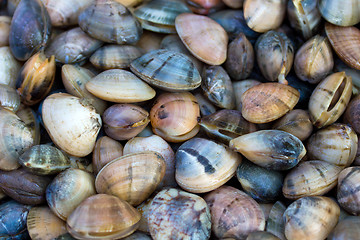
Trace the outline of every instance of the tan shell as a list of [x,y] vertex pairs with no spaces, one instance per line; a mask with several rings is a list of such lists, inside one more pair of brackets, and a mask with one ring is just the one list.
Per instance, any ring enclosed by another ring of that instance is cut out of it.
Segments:
[[20,105],[20,97],[16,90],[8,85],[0,84],[0,106],[1,106],[11,111],[15,112],[19,109]]
[[34,140],[34,145],[36,145],[40,144],[40,121],[35,112],[29,107],[24,106],[26,105],[20,105],[20,107],[18,111],[16,113],[17,116],[26,124],[32,135]]
[[246,91],[252,87],[260,84],[261,82],[258,81],[253,79],[247,79],[245,80],[244,80],[233,82],[233,87],[235,94],[236,110],[241,111],[242,109],[242,96]]
[[11,87],[15,88],[16,82],[17,77],[21,68],[21,64],[15,58],[12,54],[10,47],[6,46],[2,47],[0,47],[0,83],[3,84],[8,85]]
[[9,36],[11,20],[11,17],[7,16],[0,16],[0,47],[7,46],[9,46]]
[[360,167],[350,167],[343,170],[340,174],[338,180],[337,199],[341,207],[342,207],[348,212],[354,215],[360,215]]
[[136,45],[137,46],[141,48],[144,52],[149,52],[153,50],[159,49],[160,47],[161,42],[164,36],[161,34],[149,31],[144,30],[142,35]]
[[244,0],[223,0],[223,1],[225,4],[226,5],[231,8],[238,9],[236,8],[241,8],[243,5]]

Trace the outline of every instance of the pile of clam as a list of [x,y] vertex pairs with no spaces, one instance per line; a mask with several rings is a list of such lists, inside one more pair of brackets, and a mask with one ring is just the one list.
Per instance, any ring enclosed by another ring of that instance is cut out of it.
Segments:
[[162,240],[173,239],[324,240],[360,239],[360,227],[360,101],[360,0],[76,0],[0,0],[0,239],[149,239]]

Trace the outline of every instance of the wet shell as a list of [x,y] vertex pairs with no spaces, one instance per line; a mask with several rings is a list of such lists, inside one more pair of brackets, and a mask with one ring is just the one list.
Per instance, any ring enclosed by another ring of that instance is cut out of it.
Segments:
[[7,16],[0,16],[0,47],[7,46],[9,45],[9,35],[10,31],[11,17]]
[[330,198],[318,196],[313,196],[311,197],[305,197],[298,200],[289,205],[284,214],[285,228],[285,235],[287,239],[304,240],[325,239],[336,225],[338,221],[340,210],[339,206],[332,200]]
[[249,233],[259,230],[264,230],[265,226],[265,217],[258,203],[245,193],[235,188],[228,186],[223,186],[206,195],[204,198],[210,209],[211,213],[211,219],[213,224],[212,229],[213,233],[220,239],[228,238],[241,239],[245,239]]
[[328,237],[328,240],[337,240],[350,239],[348,240],[354,239],[354,240],[358,238],[359,235],[360,237],[360,228],[359,230],[360,222],[360,216],[350,216],[348,217],[347,217],[342,220],[340,220],[332,232]]
[[34,140],[34,145],[36,145],[40,144],[40,121],[36,114],[34,110],[33,110],[29,107],[24,106],[26,105],[20,105],[20,107],[19,109],[16,113],[17,116],[25,123],[32,135]]
[[238,166],[241,162],[241,156],[231,150],[225,146],[203,138],[192,138],[181,145],[176,152],[176,170],[175,175],[177,183],[184,189],[187,191],[195,193],[202,193],[211,191],[226,183],[229,179],[233,177]]
[[301,94],[294,88],[290,86],[278,83],[262,83],[255,86],[246,91],[241,97],[242,107],[242,114],[244,118],[250,122],[257,123],[265,123],[270,122],[277,119],[281,117],[294,108],[298,101]]
[[42,117],[45,127],[53,142],[68,154],[80,157],[88,155],[94,148],[97,135],[100,130],[102,122],[99,114],[97,114],[95,108],[88,103],[86,99],[82,99],[63,93],[56,93],[47,97],[44,101],[42,107]]
[[242,96],[246,91],[252,87],[257,85],[261,83],[259,81],[251,79],[246,79],[248,80],[236,81],[238,82],[233,82],[233,87],[235,94],[236,106],[236,110],[241,111],[242,109],[242,99],[241,101]]
[[343,170],[340,174],[338,180],[337,199],[341,207],[342,207],[348,212],[354,215],[360,215],[360,167],[350,167]]
[[244,155],[247,159],[260,166],[275,170],[286,170],[291,168],[298,164],[298,162],[306,155],[306,149],[300,140],[293,135],[283,131],[277,130],[262,130],[259,131],[243,135],[230,141],[229,146],[236,151]]
[[116,196],[135,206],[138,205],[148,198],[154,191],[164,176],[166,164],[163,158],[159,153],[148,151],[146,152],[136,153],[123,156],[112,161],[103,167],[96,177],[95,184],[97,192],[109,194]]
[[98,0],[86,9],[79,15],[78,21],[81,29],[92,37],[105,42],[121,44],[134,44],[139,40],[142,33],[142,29],[140,24],[125,6],[113,0]]
[[189,193],[173,188],[164,189],[155,196],[150,206],[149,213],[149,227],[152,238],[156,240],[185,239],[203,239],[205,240],[210,238],[211,228],[211,217],[209,209],[204,199],[194,194]]
[[279,201],[275,202],[275,203],[270,211],[266,227],[266,231],[271,233],[278,237],[278,238],[282,240],[286,240],[284,233],[285,223],[283,220],[283,215],[286,209],[286,206],[281,202]]
[[66,227],[66,223],[60,219],[46,206],[40,207],[33,207],[29,212],[27,219],[27,228],[29,232],[31,239],[36,240],[41,240],[54,239],[63,234],[67,233]]
[[150,52],[133,61],[130,65],[130,69],[139,77],[151,85],[168,91],[175,91],[173,92],[192,90],[200,86],[201,81],[201,77],[196,67],[189,57],[184,54],[177,52],[163,49],[159,49]]
[[15,59],[11,52],[11,51],[10,47],[6,46],[4,47],[0,47],[0,84],[4,84],[9,86],[10,87],[15,88],[16,82],[17,77],[21,68],[21,64]]
[[344,26],[351,26],[356,24],[360,22],[360,2],[357,0],[318,0],[318,8],[322,16],[329,22],[337,25]]
[[2,107],[14,112],[15,112],[19,109],[20,105],[20,97],[18,93],[17,93],[15,89],[7,85],[1,84],[0,85],[0,104]]
[[97,194],[86,199],[72,212],[67,221],[67,229],[70,234],[77,239],[101,239],[106,240],[123,238],[134,232],[138,227],[138,223],[141,217],[141,215],[128,203],[116,197],[104,194]]
[[179,15],[176,19],[175,24],[177,32],[179,36],[185,45],[193,55],[202,61],[210,65],[220,65],[225,62],[227,55],[227,49],[228,37],[226,31],[216,22],[208,17],[189,13],[184,13]]

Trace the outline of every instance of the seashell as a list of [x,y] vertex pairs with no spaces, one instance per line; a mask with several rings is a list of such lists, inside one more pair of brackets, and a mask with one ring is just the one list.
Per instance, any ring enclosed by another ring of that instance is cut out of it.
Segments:
[[144,233],[140,232],[141,231],[137,231],[127,237],[125,238],[122,239],[124,240],[152,240],[152,238]]
[[98,0],[80,13],[78,20],[79,25],[81,29],[92,37],[99,40],[110,43],[123,44],[134,44],[139,40],[142,33],[142,29],[140,24],[125,6],[113,0]]
[[341,207],[342,207],[348,212],[353,215],[360,215],[360,189],[359,185],[360,181],[360,167],[349,167],[340,172],[338,179],[337,196],[337,200]]
[[93,148],[94,148],[97,135],[101,127],[102,122],[99,114],[97,114],[95,108],[91,105],[90,105],[86,99],[82,99],[63,93],[56,93],[47,97],[44,101],[42,107],[42,118],[46,129],[51,138],[56,145],[70,155],[81,157],[85,156],[92,152]]
[[266,222],[268,218],[271,210],[274,204],[272,203],[259,203],[259,205],[264,214],[265,218],[265,220]]
[[98,113],[102,115],[107,107],[106,102],[96,97],[87,90],[85,86],[87,82],[88,82],[96,75],[88,69],[76,65],[64,64],[61,69],[62,81],[67,92],[72,95],[80,98],[84,98],[88,99],[91,104],[96,109]]
[[244,118],[250,122],[255,123],[265,123],[270,122],[277,119],[281,117],[294,108],[298,101],[300,96],[299,92],[294,88],[290,86],[278,83],[262,83],[252,87],[244,93],[243,93],[241,97],[242,107],[242,114]]
[[21,64],[15,59],[11,52],[11,51],[10,47],[6,46],[4,47],[0,47],[0,84],[8,85],[10,87],[15,88],[17,76],[21,68]]
[[78,27],[66,31],[62,33],[55,37],[49,45],[45,52],[46,56],[54,55],[56,61],[62,63],[66,64],[80,62],[86,59],[102,45],[102,42],[89,36]]
[[104,125],[104,129],[107,135],[112,138],[116,140],[127,140],[134,137],[139,133],[147,126],[150,121],[149,117],[149,113],[144,109],[136,105],[132,104],[115,104],[108,108],[104,113],[103,117]]
[[305,197],[297,200],[288,206],[284,214],[285,230],[285,235],[287,239],[292,239],[296,240],[301,239],[308,240],[321,239],[325,239],[336,225],[339,217],[340,212],[340,208],[334,201],[329,198],[320,196],[312,196],[310,197]]
[[276,236],[280,239],[282,240],[286,240],[284,233],[285,223],[283,220],[283,215],[286,209],[285,205],[282,202],[279,201],[275,202],[271,210],[270,211],[268,221],[267,219],[266,231]]
[[101,73],[86,83],[86,89],[97,97],[101,99],[113,102],[122,103],[131,103],[145,101],[151,99],[155,96],[156,92],[147,84],[130,72],[125,70],[117,69],[110,69],[112,70],[107,70]]
[[189,13],[191,12],[184,2],[175,0],[153,0],[155,1],[150,1],[142,5],[135,9],[134,14],[141,24],[143,29],[155,32],[164,33],[176,33],[175,24],[175,19],[179,14],[184,13]]
[[360,234],[360,230],[358,226],[360,225],[360,217],[358,216],[350,216],[343,219],[344,220],[339,220],[338,224],[336,226],[328,237],[327,239],[330,240],[354,239],[357,239]]
[[285,177],[283,189],[283,193],[286,198],[292,199],[296,199],[307,196],[315,196],[322,195],[330,191],[337,183],[337,179],[340,172],[342,168],[330,163],[324,161],[314,160],[312,161],[306,161],[301,163],[290,171]]
[[223,186],[204,196],[204,198],[211,212],[212,230],[216,237],[222,239],[226,238],[245,239],[251,232],[259,230],[264,230],[265,226],[265,217],[258,203],[245,193],[235,188],[228,186]]
[[114,0],[119,3],[120,3],[126,7],[134,7],[142,3],[144,1],[142,0]]
[[9,35],[10,31],[11,17],[7,16],[0,16],[0,47],[7,46],[9,45]]
[[60,219],[46,206],[40,207],[33,207],[29,212],[27,219],[27,228],[29,232],[31,239],[37,240],[54,239],[66,233],[67,233],[66,227],[66,223]]
[[161,189],[164,187],[176,187],[177,185],[175,178],[175,154],[171,147],[165,140],[160,137],[156,135],[153,135],[148,137],[135,137],[129,140],[124,146],[124,155],[134,153],[138,153],[146,151],[153,151],[159,153],[164,159],[166,165],[164,177],[156,189]]
[[223,0],[224,4],[229,7],[234,9],[241,8],[243,5],[244,0]]
[[123,69],[124,68],[129,68],[132,61],[142,56],[142,49],[138,47],[130,45],[107,45],[100,48],[90,57],[90,61],[95,67],[106,70],[108,69],[119,68]]
[[268,232],[262,231],[258,231],[250,233],[246,239],[247,240],[279,240],[279,238],[272,234]]
[[155,196],[150,206],[149,213],[149,226],[151,235],[153,239],[157,240],[161,239],[165,240],[172,239],[209,239],[211,231],[211,217],[209,209],[204,199],[194,194],[189,193],[173,188],[169,188],[161,191]]
[[48,184],[50,183],[51,179],[45,176],[39,176],[32,174],[28,172],[24,169],[17,169],[19,170],[5,171],[0,171],[0,189],[8,196],[20,203],[32,205],[40,204],[45,202],[45,191]]
[[358,95],[350,101],[350,102],[346,109],[344,117],[344,120],[350,124],[353,129],[358,135],[360,132],[360,120],[358,117],[360,113],[359,111],[360,109],[360,103],[359,98],[360,100],[360,95]]
[[3,170],[7,170],[7,171],[16,169],[20,166],[18,162],[18,157],[27,149],[31,147],[34,143],[34,139],[32,133],[28,128],[24,122],[13,112],[2,107],[0,107],[0,129],[2,129],[0,133],[0,169]]
[[320,82],[315,89],[312,94],[309,101],[309,108],[310,118],[313,124],[314,125],[319,128],[329,125],[335,122],[342,115],[346,108],[346,107],[350,100],[352,89],[352,84],[351,77],[346,75],[345,72],[338,72],[330,75]]
[[206,15],[217,10],[217,9],[221,8],[223,4],[221,0],[186,0],[187,5],[188,5],[192,12],[203,15]]
[[237,137],[258,130],[255,124],[249,122],[243,118],[240,111],[225,109],[223,109],[202,118],[199,124],[202,126],[205,131],[210,137],[214,139],[222,142],[228,144],[230,140]]
[[360,56],[359,52],[360,48],[360,30],[355,27],[342,27],[333,25],[329,23],[325,23],[325,31],[328,38],[331,44],[339,58],[349,66],[358,70],[360,70]]
[[176,16],[175,26],[178,34],[184,44],[193,55],[202,61],[210,65],[220,65],[225,62],[227,55],[227,47],[228,37],[226,31],[216,22],[208,17],[194,14],[190,13],[184,13]]
[[52,26],[61,27],[74,25],[78,23],[78,17],[81,12],[95,2],[94,0],[80,0],[75,2],[69,1],[46,0],[42,0],[45,6],[50,17],[51,22]]
[[104,193],[113,195],[119,197],[134,206],[138,205],[147,199],[154,191],[164,176],[166,164],[161,154],[155,152],[147,151],[146,152],[136,153],[123,156],[112,161],[103,167],[98,174],[95,181],[95,185],[97,193]]
[[36,114],[30,107],[26,107],[25,105],[20,105],[20,107],[18,111],[16,113],[17,116],[24,122],[28,129],[31,133],[34,140],[34,144],[32,145],[36,145],[40,144],[40,121]]
[[1,84],[0,85],[0,106],[11,111],[15,112],[19,109],[20,105],[20,97],[18,93],[17,93],[15,89],[7,85]]
[[277,130],[281,130],[289,133],[292,134],[298,138],[302,141],[306,140],[311,134],[313,130],[313,126],[310,120],[310,116],[308,112],[304,110],[298,109],[293,109],[284,116],[275,122],[272,128]]
[[54,55],[47,59],[43,52],[39,52],[29,58],[20,71],[16,84],[17,91],[21,98],[22,103],[29,106],[34,105],[38,103],[47,96],[51,89],[55,79],[55,72],[56,70],[55,59]]
[[231,150],[225,146],[203,138],[192,138],[181,145],[176,152],[176,162],[175,169],[176,167],[175,177],[178,184],[184,189],[189,192],[196,193],[202,193],[211,191],[224,184],[235,175],[236,169],[241,162],[241,156]]
[[19,158],[19,163],[26,169],[35,174],[40,175],[49,175],[58,173],[70,167],[70,162],[68,158],[61,151],[54,147],[47,145],[35,145],[24,152]]
[[173,142],[180,142],[188,140],[197,134],[199,130],[198,122],[200,118],[200,113],[199,106],[194,96],[188,92],[184,92],[180,93],[163,93],[156,99],[150,113],[150,119],[153,132],[168,141]]
[[71,168],[64,171],[57,175],[54,179],[48,186],[46,190],[46,199],[49,206],[52,211],[56,216],[65,221],[80,203],[87,198],[91,196],[96,194],[94,182],[96,182],[93,175],[83,170]]
[[278,28],[282,23],[285,16],[286,8],[286,0],[279,0],[267,1],[265,2],[261,0],[246,0],[243,5],[244,15],[248,26],[253,30],[257,32],[266,32],[270,30]]
[[241,111],[242,109],[242,103],[241,99],[243,94],[249,89],[252,87],[257,85],[261,83],[261,82],[251,79],[246,79],[248,80],[244,80],[233,82],[233,87],[235,94],[236,106],[236,110]]
[[318,8],[321,14],[327,21],[336,25],[343,26],[351,26],[356,24],[360,22],[360,8],[359,1],[357,0],[319,0],[318,4]]
[[15,11],[12,19],[10,27],[9,42],[11,50],[15,58],[21,61],[25,61],[26,60],[41,49],[45,48],[50,37],[51,25],[50,18],[46,9],[41,0],[25,0],[20,2]]
[[103,136],[97,140],[93,151],[92,160],[92,164],[94,169],[94,173],[96,174],[108,163],[117,158],[122,156],[123,154],[123,146],[118,142],[106,136]]
[[136,44],[136,46],[141,48],[143,51],[147,53],[148,52],[159,49],[160,47],[161,42],[164,36],[163,35],[158,33],[152,32],[145,30],[143,30],[143,34],[141,36],[139,40]]
[[297,165],[300,160],[305,156],[306,150],[301,141],[293,135],[283,131],[277,130],[263,130],[251,133],[232,139],[229,144],[230,148],[242,154],[249,160],[262,167],[277,170],[287,170]]
[[320,159],[327,162],[334,164],[341,167],[345,167],[350,166],[355,159],[358,145],[358,138],[354,130],[349,126],[342,124],[337,123],[320,130],[313,134],[308,141],[307,146],[308,154],[310,159]]
[[206,116],[212,114],[216,112],[216,107],[209,101],[207,97],[205,97],[202,93],[199,92],[194,94],[195,98],[196,97],[200,110],[202,116]]
[[159,49],[150,52],[142,56],[135,60],[129,65],[132,72],[151,85],[167,91],[186,91],[196,89],[201,83],[201,78],[199,73],[191,59],[182,53],[168,50]]
[[73,211],[67,220],[67,229],[70,234],[77,239],[117,239],[125,237],[133,233],[137,229],[139,220],[140,220],[141,216],[130,204],[116,197],[104,194],[97,194],[86,199]]
[[21,0],[8,0],[7,3],[7,9],[9,14],[12,15],[13,15],[17,6]]
[[148,224],[148,215],[150,207],[152,201],[154,196],[152,197],[150,197],[138,206],[136,208],[139,212],[141,214],[141,218],[139,222],[139,226],[138,230],[145,233],[150,235],[150,232]]
[[281,193],[284,176],[279,172],[261,167],[254,164],[248,161],[244,161],[238,166],[236,176],[241,185],[243,190],[254,199],[259,202],[272,202],[281,197],[282,191]]
[[329,42],[327,38],[319,35],[316,35],[303,44],[296,54],[294,63],[294,67],[296,74],[301,80],[309,82],[313,84],[317,83],[324,79],[330,72],[333,69],[334,63],[331,47]]
[[253,47],[249,41],[246,37],[244,33],[240,33],[228,46],[228,54],[227,59],[225,63],[225,67],[228,73],[232,79],[237,80],[246,79],[251,74],[255,60]]

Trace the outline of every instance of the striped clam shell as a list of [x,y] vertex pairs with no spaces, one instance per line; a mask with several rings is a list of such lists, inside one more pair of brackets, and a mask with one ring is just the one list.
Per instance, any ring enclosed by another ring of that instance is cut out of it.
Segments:
[[318,0],[318,8],[322,16],[329,22],[336,25],[343,26],[351,26],[356,24],[360,22],[360,4],[359,0]]

